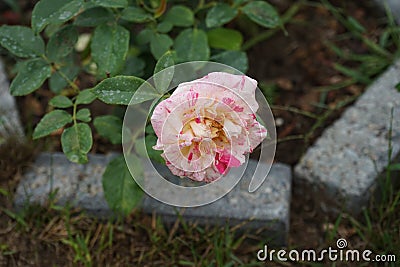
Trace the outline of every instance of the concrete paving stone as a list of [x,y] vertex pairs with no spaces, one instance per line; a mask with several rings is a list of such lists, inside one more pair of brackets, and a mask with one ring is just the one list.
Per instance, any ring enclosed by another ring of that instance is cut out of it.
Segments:
[[400,94],[394,86],[400,82],[400,61],[393,65],[380,77],[376,80],[356,102],[353,106],[349,107],[333,125],[325,130],[321,137],[310,147],[295,168],[295,183],[301,186],[294,186],[294,190],[302,190],[306,194],[311,194],[320,202],[322,207],[335,212],[342,208],[353,214],[358,214],[367,204],[378,184],[379,176],[384,170],[388,163],[389,133],[391,118],[391,114],[393,110],[392,131],[392,147],[393,151],[392,160],[400,153],[400,103]]
[[397,22],[399,25],[400,21],[400,1],[398,0],[374,0],[374,1],[377,5],[381,7],[382,10],[385,10],[385,3],[386,3]]
[[[144,212],[150,214],[154,212],[164,218],[164,222],[171,223],[176,221],[178,212],[182,214],[185,220],[201,224],[220,225],[226,222],[232,225],[247,221],[244,228],[256,231],[263,229],[262,233],[274,243],[281,245],[286,243],[289,227],[289,216],[291,192],[291,170],[289,166],[278,163],[274,164],[264,184],[253,194],[247,191],[250,178],[250,170],[254,170],[257,162],[250,160],[244,176],[236,187],[224,197],[219,200],[208,205],[194,208],[177,208],[162,203],[146,195],[141,203],[141,207]],[[102,174],[109,161],[114,155],[89,155],[89,163],[85,165],[80,165],[69,162],[62,153],[42,153],[37,159],[31,170],[26,173],[18,186],[15,198],[15,204],[18,209],[29,203],[45,204],[51,190],[58,190],[56,196],[57,202],[64,205],[68,202],[73,206],[81,208],[91,214],[100,217],[109,217],[113,214],[105,201],[101,181]],[[171,172],[164,166],[160,165],[156,167],[166,176]]]
[[1,140],[4,140],[10,137],[15,137],[22,141],[24,136],[21,125],[14,97],[10,94],[9,89],[9,83],[5,71],[4,65],[0,57],[0,146],[3,142]]

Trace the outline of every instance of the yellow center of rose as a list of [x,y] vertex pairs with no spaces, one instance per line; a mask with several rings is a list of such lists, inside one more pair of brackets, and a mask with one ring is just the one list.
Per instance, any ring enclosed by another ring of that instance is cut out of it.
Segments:
[[[202,155],[212,153],[212,149],[218,148],[222,149],[221,144],[229,144],[229,141],[223,128],[223,125],[215,120],[207,118],[201,119],[196,118],[191,120],[186,123],[182,129],[181,134],[194,138],[189,146],[183,145],[181,151],[182,155],[190,161],[198,158]],[[180,139],[180,144],[184,144],[186,140]]]

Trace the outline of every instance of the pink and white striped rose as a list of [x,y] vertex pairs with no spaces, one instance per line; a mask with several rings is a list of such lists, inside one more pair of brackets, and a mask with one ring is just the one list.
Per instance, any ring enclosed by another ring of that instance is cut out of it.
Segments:
[[202,78],[189,82],[180,84],[171,96],[157,105],[151,118],[151,122],[158,139],[154,149],[163,150],[162,157],[166,160],[166,164],[173,174],[183,177],[187,177],[197,181],[212,182],[228,172],[231,167],[237,167],[245,162],[245,155],[252,152],[267,136],[267,130],[256,119],[255,114],[259,106],[255,99],[256,81],[244,75],[237,75],[221,72],[213,72]]

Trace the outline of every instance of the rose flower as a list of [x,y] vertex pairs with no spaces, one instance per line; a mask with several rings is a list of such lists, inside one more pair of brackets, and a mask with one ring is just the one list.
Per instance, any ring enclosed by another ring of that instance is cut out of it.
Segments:
[[267,135],[267,130],[256,119],[255,113],[258,109],[258,104],[255,99],[256,81],[244,75],[237,75],[221,72],[213,72],[200,79],[180,84],[169,98],[160,102],[155,108],[151,120],[152,125],[158,138],[157,143],[153,148],[157,150],[163,150],[162,157],[166,160],[166,164],[173,174],[182,177],[187,177],[196,181],[212,182],[228,172],[231,167],[237,167],[245,162],[245,154],[251,153],[256,146],[260,144]]

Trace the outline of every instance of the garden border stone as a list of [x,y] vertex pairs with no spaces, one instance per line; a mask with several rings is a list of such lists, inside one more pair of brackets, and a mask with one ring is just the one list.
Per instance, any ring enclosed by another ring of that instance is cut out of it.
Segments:
[[[394,64],[373,83],[367,89],[358,99],[354,105],[348,108],[336,122],[324,131],[322,135],[305,154],[295,168],[295,189],[304,194],[311,194],[324,209],[335,212],[343,209],[348,212],[355,215],[360,213],[363,207],[366,207],[375,190],[379,185],[379,175],[384,171],[388,164],[389,131],[392,120],[392,133],[391,137],[392,147],[392,161],[400,152],[400,104],[400,94],[395,87],[400,81],[400,60]],[[393,118],[391,121],[391,112],[393,112]]]
[[385,2],[386,2],[392,13],[398,24],[400,24],[400,1],[396,0],[374,0],[374,1],[377,5],[381,7],[382,10],[385,10]]
[[[171,224],[177,220],[179,213],[187,221],[195,222],[201,225],[222,225],[226,222],[231,225],[236,225],[240,223],[244,223],[243,229],[257,232],[271,240],[271,244],[286,245],[288,235],[291,192],[291,171],[290,166],[277,163],[273,165],[268,177],[261,187],[254,193],[247,192],[250,179],[248,171],[256,169],[257,161],[250,160],[244,176],[236,187],[224,197],[217,201],[205,206],[190,208],[176,208],[160,202],[144,194],[143,200],[139,206],[146,213],[150,214],[155,213],[161,216],[166,224]],[[103,218],[112,216],[113,212],[109,208],[103,194],[102,181],[102,175],[107,164],[114,155],[89,155],[89,164],[81,165],[69,162],[62,153],[41,153],[32,168],[25,174],[17,189],[14,202],[17,209],[21,209],[27,204],[37,203],[43,205],[48,201],[51,192],[55,192],[56,202],[63,206],[69,203],[73,206],[80,208],[92,215]],[[166,166],[160,165],[156,167],[164,176],[168,175],[169,171]]]
[[1,139],[6,139],[12,137],[17,138],[18,142],[24,140],[24,136],[20,121],[19,116],[14,97],[10,94],[9,87],[9,83],[5,72],[4,63],[0,57],[0,145],[3,143]]

